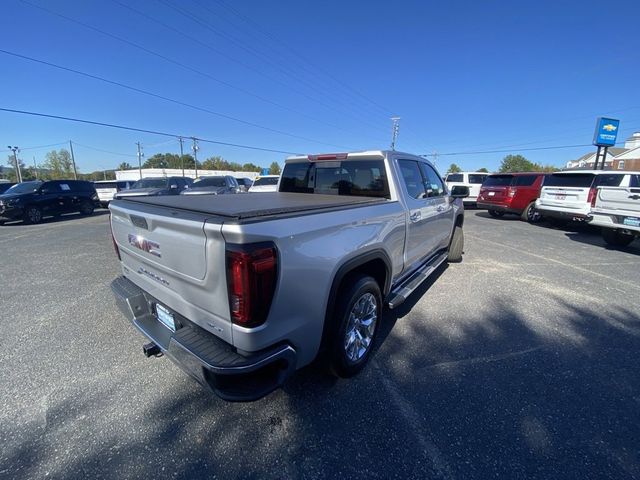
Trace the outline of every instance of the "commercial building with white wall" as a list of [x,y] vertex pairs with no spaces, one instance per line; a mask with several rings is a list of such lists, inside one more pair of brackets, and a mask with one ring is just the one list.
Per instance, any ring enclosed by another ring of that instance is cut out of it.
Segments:
[[[253,180],[260,174],[256,172],[239,172],[219,170],[211,170],[197,169],[197,177],[212,176],[220,176],[229,175],[238,178],[249,178]],[[160,177],[183,176],[183,169],[155,168],[142,168],[142,178],[153,177]],[[141,177],[139,169],[131,169],[127,170],[115,170],[116,180],[139,180]],[[184,176],[192,178],[196,178],[196,171],[193,169],[184,169]]]

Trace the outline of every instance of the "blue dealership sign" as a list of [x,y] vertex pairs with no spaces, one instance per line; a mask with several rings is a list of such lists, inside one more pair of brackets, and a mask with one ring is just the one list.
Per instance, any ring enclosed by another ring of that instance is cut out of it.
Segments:
[[603,117],[598,117],[597,119],[595,133],[594,131],[593,145],[606,147],[610,147],[615,145],[619,128],[620,121],[616,119],[612,119]]
[[264,175],[269,175],[269,170],[270,172],[269,168],[263,168],[261,172],[261,175],[266,176]]

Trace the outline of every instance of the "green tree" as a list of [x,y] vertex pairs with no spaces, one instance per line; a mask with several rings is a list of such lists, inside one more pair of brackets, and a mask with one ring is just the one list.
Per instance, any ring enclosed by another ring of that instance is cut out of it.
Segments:
[[479,169],[478,168],[477,172],[488,173],[489,173],[488,169],[484,167],[483,167]]
[[526,159],[523,155],[508,155],[503,158],[499,171],[502,173],[507,172],[521,172],[538,171],[542,171],[543,167]]
[[133,168],[128,162],[123,162],[118,165],[117,170],[129,170]]
[[[4,177],[11,182],[17,182],[17,174],[15,168],[14,156],[12,154],[7,156],[7,165],[11,168],[3,168],[3,177]],[[20,170],[22,174],[24,179],[25,172],[27,169],[23,161],[18,158],[18,163],[20,167]]]
[[261,172],[262,168],[252,163],[247,163],[242,166],[242,171],[249,172]]
[[202,164],[202,168],[210,170],[231,170],[229,162],[228,162],[219,156],[214,156],[205,160]]
[[462,170],[457,164],[453,163],[452,163],[446,173],[457,173],[462,171]]
[[43,177],[50,179],[68,179],[73,177],[73,164],[70,152],[65,149],[61,149],[58,151],[53,150],[47,153],[45,157],[46,159],[42,166],[47,172],[43,173]]
[[281,171],[281,168],[277,161],[273,161],[275,162],[272,162],[269,168],[269,174],[274,175],[280,175]]

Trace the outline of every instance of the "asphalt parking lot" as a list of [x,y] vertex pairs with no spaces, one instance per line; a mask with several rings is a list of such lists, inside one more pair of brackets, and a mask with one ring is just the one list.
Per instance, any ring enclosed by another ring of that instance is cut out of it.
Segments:
[[607,250],[597,231],[589,227],[560,229],[523,223],[514,218],[492,219],[484,211],[467,211],[464,263],[446,266],[399,309],[386,313],[381,345],[368,369],[352,380],[334,380],[313,367],[299,371],[286,387],[255,403],[231,404],[212,396],[166,359],[146,359],[141,353],[142,336],[120,318],[108,285],[119,271],[109,235],[108,216],[102,211],[91,217],[67,216],[35,226],[9,225],[0,228],[0,291],[3,333],[0,337],[0,478],[410,478],[477,479],[494,478],[640,478],[640,240],[624,250]]

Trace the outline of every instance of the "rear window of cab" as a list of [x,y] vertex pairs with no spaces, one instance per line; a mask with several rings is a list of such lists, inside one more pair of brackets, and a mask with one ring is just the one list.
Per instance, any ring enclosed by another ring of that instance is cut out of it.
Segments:
[[285,165],[280,182],[280,192],[286,192],[326,194],[335,195],[380,197],[390,199],[389,185],[383,160],[339,160],[337,161],[305,162],[292,162]]

